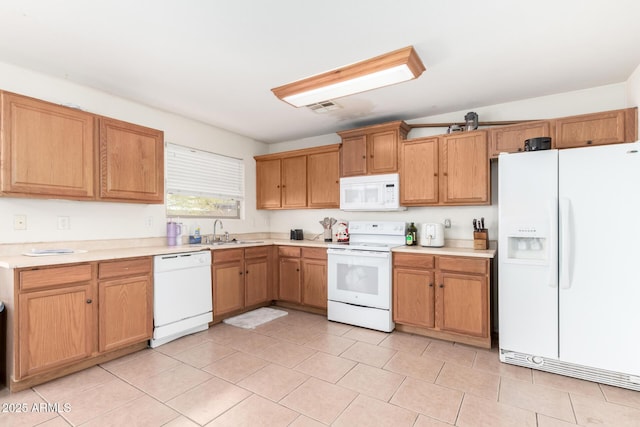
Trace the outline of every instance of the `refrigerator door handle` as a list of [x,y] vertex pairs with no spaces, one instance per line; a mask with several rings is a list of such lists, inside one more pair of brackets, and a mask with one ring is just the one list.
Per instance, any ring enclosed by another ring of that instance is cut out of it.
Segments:
[[560,289],[569,289],[571,286],[571,263],[570,259],[572,250],[571,230],[570,232],[571,223],[570,219],[571,213],[571,204],[569,198],[560,198],[559,203],[560,225],[561,229],[560,244],[561,252],[559,257],[560,259]]
[[558,200],[554,198],[548,201],[547,209],[549,217],[549,242],[548,247],[549,269],[549,279],[548,281],[549,287],[556,288],[558,287],[558,256],[557,245],[552,244],[551,242],[558,242]]

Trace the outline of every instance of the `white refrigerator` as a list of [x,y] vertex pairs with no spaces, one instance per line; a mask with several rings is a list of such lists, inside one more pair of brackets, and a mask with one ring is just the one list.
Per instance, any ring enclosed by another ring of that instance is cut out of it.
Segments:
[[499,230],[498,299],[500,359],[504,362],[632,389],[640,389],[640,143],[632,143],[559,150],[538,151],[500,155],[498,160],[499,176]]

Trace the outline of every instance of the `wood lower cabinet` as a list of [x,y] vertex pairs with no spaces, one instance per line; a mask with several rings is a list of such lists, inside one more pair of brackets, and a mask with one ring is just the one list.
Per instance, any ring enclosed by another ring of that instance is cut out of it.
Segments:
[[568,148],[617,143],[632,142],[637,141],[637,108],[626,109],[609,111],[555,119],[555,137],[553,142],[554,148]]
[[150,257],[121,260],[98,263],[99,330],[99,351],[103,352],[112,350],[150,339],[153,332],[153,294],[152,261]]
[[212,287],[214,320],[219,320],[226,315],[238,313],[246,308],[268,303],[272,300],[271,291],[269,247],[262,247],[226,249],[212,251]]
[[323,310],[327,309],[327,261],[326,248],[279,246],[278,250],[279,264],[279,285],[278,300],[298,305]]
[[94,116],[86,112],[7,92],[2,92],[0,120],[2,127],[0,154],[2,168],[0,172],[0,192],[5,195],[31,197],[82,199],[94,199]]
[[90,279],[70,286],[53,289],[37,291],[20,294],[18,298],[19,322],[16,377],[20,379],[52,370],[91,357],[94,350],[95,313],[94,290]]
[[220,316],[228,313],[235,312],[244,308],[244,282],[243,249],[226,249],[212,251],[213,310],[214,316]]
[[489,148],[489,158],[498,158],[500,153],[511,153],[524,151],[524,142],[528,139],[539,137],[552,137],[553,144],[553,126],[551,121],[533,121],[520,124],[488,128]]
[[278,300],[300,304],[302,302],[301,295],[301,286],[302,280],[300,255],[301,253],[300,247],[279,246],[278,251],[279,279],[278,284]]
[[393,263],[393,314],[397,329],[464,343],[490,348],[491,344],[490,323],[490,298],[489,294],[490,278],[490,259],[450,256],[437,256],[426,254],[395,253]]
[[404,121],[395,121],[346,131],[338,132],[342,139],[342,149],[341,170],[340,177],[372,174],[394,173],[398,171],[398,144],[405,139],[410,128]]
[[164,135],[162,131],[152,129],[113,119],[99,118],[99,155],[100,159],[99,180],[99,199],[106,200],[152,203],[164,203]]
[[394,322],[422,327],[431,328],[435,327],[434,282],[434,257],[426,255],[400,254],[393,254],[393,318]]
[[311,248],[303,247],[301,256],[302,272],[302,295],[301,300],[302,304],[322,309],[327,309],[327,302],[328,298],[327,291],[327,250],[324,248]]

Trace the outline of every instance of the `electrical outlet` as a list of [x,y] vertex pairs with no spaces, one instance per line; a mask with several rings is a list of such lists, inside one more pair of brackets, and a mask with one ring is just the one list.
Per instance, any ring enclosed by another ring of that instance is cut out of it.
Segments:
[[149,216],[145,218],[145,225],[148,229],[149,228],[153,227],[153,217],[151,216]]
[[60,230],[69,230],[70,228],[70,218],[67,216],[58,216],[57,219],[57,229]]
[[451,220],[447,218],[448,219],[444,219],[444,228],[451,228]]
[[26,215],[14,215],[14,230],[26,230],[27,228],[27,219]]

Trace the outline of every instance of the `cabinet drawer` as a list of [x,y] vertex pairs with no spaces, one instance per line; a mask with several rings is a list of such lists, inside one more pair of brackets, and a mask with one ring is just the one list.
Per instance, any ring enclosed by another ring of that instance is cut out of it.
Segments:
[[269,248],[268,246],[263,246],[261,247],[254,247],[246,248],[245,251],[244,257],[247,258],[261,258],[266,257],[268,256]]
[[441,270],[454,271],[467,273],[486,274],[488,269],[488,261],[484,259],[479,259],[459,257],[450,257],[442,256],[438,258],[438,268]]
[[76,283],[90,281],[92,278],[92,264],[84,264],[78,265],[19,271],[20,281],[20,290],[28,290],[59,285]]
[[227,249],[223,250],[216,250],[212,251],[212,258],[214,264],[219,263],[234,261],[242,260],[244,256],[244,249]]
[[127,259],[109,262],[101,262],[98,266],[98,278],[101,279],[148,274],[152,271],[152,265],[151,258],[144,258],[142,259]]
[[395,253],[393,256],[393,266],[401,266],[424,269],[430,269],[434,268],[434,255],[417,254]]
[[302,257],[304,258],[323,259],[327,259],[327,249],[323,248],[315,248],[303,247],[302,250]]
[[284,246],[279,246],[278,249],[278,255],[281,257],[300,257],[301,249],[300,247]]

